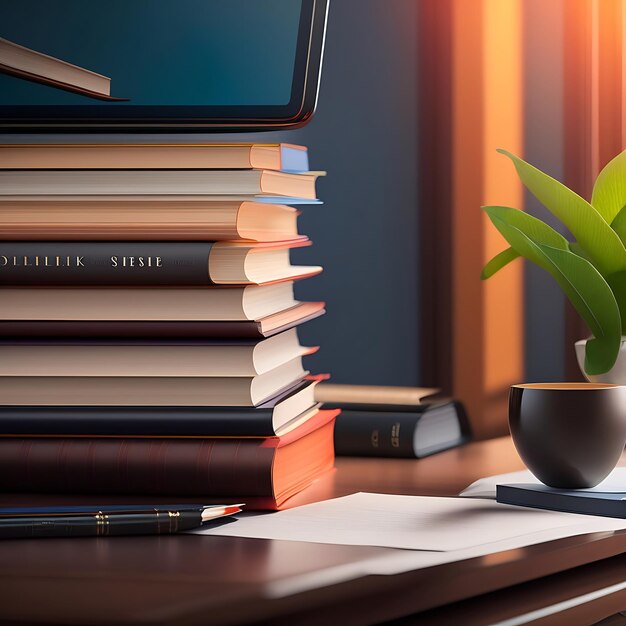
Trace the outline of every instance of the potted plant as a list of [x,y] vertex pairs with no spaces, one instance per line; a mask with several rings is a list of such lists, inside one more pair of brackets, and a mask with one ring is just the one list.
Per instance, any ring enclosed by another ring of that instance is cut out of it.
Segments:
[[486,206],[482,208],[510,246],[487,263],[482,272],[482,279],[487,279],[516,258],[521,256],[540,266],[554,277],[593,334],[589,339],[577,342],[576,349],[579,363],[584,374],[590,381],[620,384],[626,384],[626,346],[623,334],[626,328],[626,150],[606,165],[595,181],[590,203],[564,185],[506,150],[497,150],[512,160],[522,182],[537,199],[566,226],[576,241],[570,241],[540,220],[519,210],[503,206]]

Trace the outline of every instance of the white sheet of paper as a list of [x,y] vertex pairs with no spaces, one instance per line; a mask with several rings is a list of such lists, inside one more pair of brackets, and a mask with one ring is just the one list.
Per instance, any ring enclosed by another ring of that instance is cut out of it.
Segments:
[[567,528],[568,534],[564,534],[564,528],[556,528],[460,550],[444,552],[403,550],[399,549],[387,549],[384,554],[359,561],[342,564],[273,582],[267,587],[267,592],[270,597],[283,597],[370,575],[393,575],[473,558],[483,557],[493,554],[551,541],[574,535],[606,531],[619,530],[611,527],[617,521],[606,518],[593,518],[594,526],[572,526]]
[[233,523],[217,527],[208,526],[191,532],[198,534],[298,541],[330,544],[376,546],[435,552],[458,551],[478,547],[489,549],[491,544],[518,539],[521,546],[537,543],[531,539],[533,535],[550,532],[557,538],[599,531],[626,528],[626,521],[503,505],[490,500],[389,495],[385,494],[357,493],[349,496],[320,502],[270,514],[241,516]]
[[[530,484],[541,484],[539,480],[528,470],[522,471],[514,472],[491,476],[479,479],[470,485],[459,494],[461,496],[475,498],[490,498],[495,499],[496,495],[496,484],[513,484],[517,483]],[[626,493],[626,467],[616,467],[607,478],[595,487],[582,491],[609,493]]]

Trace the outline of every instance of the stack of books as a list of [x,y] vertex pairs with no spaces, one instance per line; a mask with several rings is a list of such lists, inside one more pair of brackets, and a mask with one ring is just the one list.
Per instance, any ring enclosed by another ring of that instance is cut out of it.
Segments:
[[311,244],[297,229],[298,204],[316,203],[315,180],[320,173],[309,171],[306,148],[288,145],[214,145],[14,145],[0,147],[0,489],[4,491],[74,494],[129,494],[226,502],[244,502],[251,508],[276,509],[334,466],[333,427],[337,411],[320,409],[313,392],[320,379],[306,370],[302,359],[318,348],[301,346],[296,327],[325,313],[323,302],[297,302],[293,282],[317,274],[322,268],[292,266],[289,250]]
[[470,424],[463,406],[460,402],[439,396],[439,389],[429,388],[352,385],[325,383],[316,386],[315,397],[325,408],[340,409],[341,413],[337,419],[334,433],[335,451],[338,456],[367,456],[380,457],[421,458],[464,444],[472,438]]

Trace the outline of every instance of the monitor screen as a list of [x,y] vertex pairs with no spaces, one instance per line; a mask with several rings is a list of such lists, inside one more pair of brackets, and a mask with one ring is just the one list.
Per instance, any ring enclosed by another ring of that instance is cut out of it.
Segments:
[[90,0],[21,0],[14,2],[0,2],[0,118],[95,118],[123,119],[195,117],[245,117],[248,112],[267,117],[291,114],[301,103],[307,67],[315,0],[110,0],[102,3]]

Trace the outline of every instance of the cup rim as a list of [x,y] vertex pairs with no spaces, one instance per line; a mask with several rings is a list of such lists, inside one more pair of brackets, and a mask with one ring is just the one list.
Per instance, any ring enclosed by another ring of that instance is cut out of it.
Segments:
[[584,382],[553,382],[547,383],[522,383],[511,385],[511,388],[536,390],[555,391],[586,391],[612,389],[625,386],[623,385],[606,383]]

